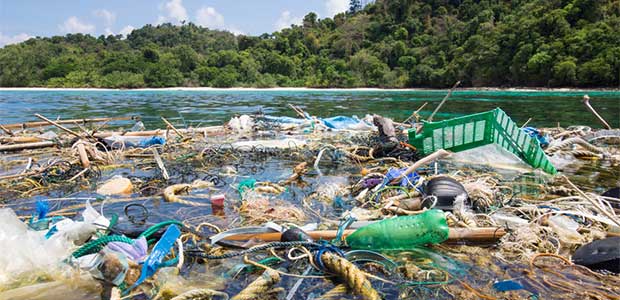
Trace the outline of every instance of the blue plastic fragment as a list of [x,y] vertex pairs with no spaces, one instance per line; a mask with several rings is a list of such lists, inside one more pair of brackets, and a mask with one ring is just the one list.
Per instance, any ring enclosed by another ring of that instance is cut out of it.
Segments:
[[346,204],[345,203],[345,202],[341,196],[336,196],[334,199],[333,203],[333,207],[336,208],[344,208]]
[[41,220],[44,219],[49,211],[49,206],[47,202],[43,200],[37,200],[36,203],[36,208],[37,220]]
[[521,129],[531,137],[536,138],[542,147],[548,146],[549,144],[549,140],[547,135],[543,135],[537,128],[531,127],[526,127]]
[[336,117],[325,118],[321,118],[318,120],[322,121],[325,126],[332,129],[346,129],[356,125],[364,121],[362,121],[356,118],[349,117],[345,116],[334,116]]
[[154,275],[161,266],[162,268],[162,262],[164,258],[170,251],[175,242],[179,238],[181,233],[179,229],[176,225],[170,225],[164,233],[160,239],[155,245],[151,253],[145,260],[141,271],[141,275],[134,285],[125,291],[126,293],[139,285],[147,279]]
[[155,145],[165,145],[166,141],[164,137],[158,136],[151,136],[153,137],[143,139],[138,142],[138,146],[142,148],[144,148]]
[[[415,172],[413,172],[402,178],[401,183],[400,181],[400,186],[407,187],[414,187],[420,178],[420,176]],[[384,180],[385,185],[386,184],[390,182],[394,179],[400,176],[407,168],[398,169],[392,168],[390,169],[389,169]]]
[[506,280],[504,281],[500,281],[493,284],[493,287],[497,290],[501,292],[507,291],[520,290],[525,288],[518,282],[511,280]]

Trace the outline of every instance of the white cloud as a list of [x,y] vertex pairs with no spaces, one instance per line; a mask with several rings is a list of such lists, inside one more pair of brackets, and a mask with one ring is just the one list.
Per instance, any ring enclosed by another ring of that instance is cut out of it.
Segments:
[[234,26],[226,25],[224,16],[218,12],[215,8],[211,7],[203,6],[196,13],[195,20],[196,18],[196,24],[211,29],[226,30],[236,35],[244,34],[244,32]]
[[327,16],[332,17],[337,14],[340,13],[347,11],[349,7],[349,0],[326,0],[325,5],[326,12]]
[[213,29],[224,29],[224,16],[219,13],[212,7],[201,7],[196,14],[196,24]]
[[159,7],[160,10],[164,12],[165,16],[159,15],[157,22],[159,24],[166,22],[180,23],[180,22],[188,19],[187,11],[183,5],[182,0],[170,0]]
[[109,27],[111,26],[115,23],[116,19],[116,14],[112,12],[105,9],[99,9],[92,12],[95,16],[100,18],[103,19],[105,27]]
[[59,25],[59,30],[64,33],[82,33],[86,34],[89,33],[93,33],[95,30],[95,26],[91,24],[80,21],[77,17],[73,16],[67,19],[63,24]]
[[2,47],[6,45],[19,43],[28,39],[32,38],[33,37],[25,33],[22,33],[12,36],[5,35],[0,32],[0,47]]
[[288,27],[292,24],[300,25],[303,21],[303,17],[295,17],[291,15],[290,11],[283,11],[278,19],[274,25],[275,29],[276,30],[280,30]]
[[128,25],[126,26],[120,30],[119,34],[121,34],[126,37],[127,36],[136,28],[130,25]]

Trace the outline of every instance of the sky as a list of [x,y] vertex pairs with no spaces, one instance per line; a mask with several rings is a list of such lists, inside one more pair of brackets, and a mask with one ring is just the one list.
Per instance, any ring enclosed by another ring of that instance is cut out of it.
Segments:
[[256,35],[273,32],[293,24],[300,24],[303,17],[309,12],[315,12],[320,18],[331,17],[348,9],[349,0],[173,0],[45,0],[0,0],[0,47],[9,44],[18,43],[31,37],[63,35],[70,33],[82,33],[97,36],[104,34],[129,34],[132,29],[141,27],[146,24],[158,24],[166,22],[177,24],[184,20],[209,28],[227,30],[237,34]]

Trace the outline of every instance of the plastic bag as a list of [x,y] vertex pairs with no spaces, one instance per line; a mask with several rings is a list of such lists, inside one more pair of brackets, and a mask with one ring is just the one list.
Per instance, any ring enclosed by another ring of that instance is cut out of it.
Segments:
[[19,219],[12,209],[0,209],[0,248],[0,290],[7,285],[20,281],[27,281],[31,278],[35,278],[42,274],[57,274],[63,271],[66,267],[61,264],[61,261],[70,255],[74,246],[72,242],[66,239],[57,238],[51,239],[45,239],[45,231],[39,231],[29,230],[28,226]]

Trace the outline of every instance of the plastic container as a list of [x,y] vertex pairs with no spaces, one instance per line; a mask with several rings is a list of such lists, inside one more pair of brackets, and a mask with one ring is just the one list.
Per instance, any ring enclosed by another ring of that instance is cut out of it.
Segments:
[[409,138],[410,144],[416,147],[422,154],[429,154],[437,150],[442,149],[458,152],[493,143],[497,143],[505,149],[515,154],[534,168],[539,168],[550,174],[554,174],[558,172],[551,163],[542,149],[538,140],[530,136],[511,120],[503,110],[497,108],[491,111],[474,114],[438,122],[424,122],[423,131],[417,135],[415,130],[409,130]]
[[380,250],[410,250],[416,247],[428,244],[438,244],[448,239],[449,230],[445,215],[442,211],[433,209],[417,215],[407,216],[403,216],[385,220],[362,227],[354,232],[346,238],[346,243],[353,249]]

